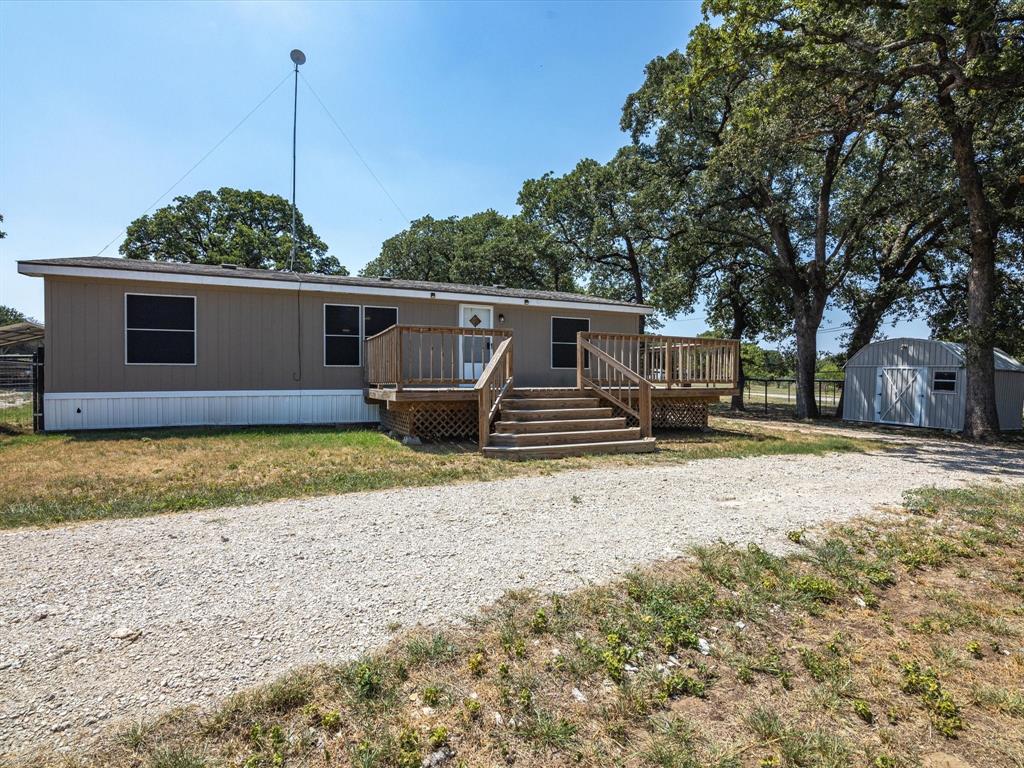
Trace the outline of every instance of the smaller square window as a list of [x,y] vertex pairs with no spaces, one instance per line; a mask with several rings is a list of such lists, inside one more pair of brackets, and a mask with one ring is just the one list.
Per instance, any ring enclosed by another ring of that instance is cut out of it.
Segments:
[[932,389],[936,392],[956,393],[957,375],[956,371],[934,371]]
[[367,339],[380,333],[397,323],[397,308],[391,307],[363,306],[363,336]]

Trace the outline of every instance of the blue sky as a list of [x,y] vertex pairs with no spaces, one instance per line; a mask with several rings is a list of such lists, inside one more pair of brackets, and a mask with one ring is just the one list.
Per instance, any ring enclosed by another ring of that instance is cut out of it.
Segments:
[[[0,5],[0,207],[8,237],[0,242],[0,302],[43,317],[42,281],[16,275],[17,259],[94,255],[202,157],[290,71],[289,50],[299,46],[309,57],[303,72],[403,213],[391,202],[300,81],[298,206],[332,251],[354,273],[378,252],[382,241],[404,228],[409,217],[463,215],[490,208],[511,214],[522,181],[548,171],[565,172],[584,156],[607,161],[628,138],[617,127],[625,96],[640,85],[647,61],[682,45],[699,17],[699,3],[298,3],[4,3]],[[223,186],[254,188],[287,196],[290,192],[291,86],[289,81],[167,197]],[[694,333],[704,329],[703,319],[695,316],[670,322],[669,332]],[[822,347],[833,347],[838,333],[823,333]],[[831,315],[824,326],[839,325],[844,319]],[[117,255],[118,238],[104,255]]]

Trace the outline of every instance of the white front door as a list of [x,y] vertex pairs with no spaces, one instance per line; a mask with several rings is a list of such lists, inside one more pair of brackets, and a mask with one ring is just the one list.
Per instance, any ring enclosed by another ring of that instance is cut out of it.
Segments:
[[[482,373],[485,366],[490,359],[492,348],[492,337],[486,336],[461,336],[460,346],[460,360],[463,378],[476,381]],[[493,307],[484,305],[472,305],[462,304],[460,308],[460,327],[467,328],[488,329],[493,328]]]
[[876,420],[881,423],[920,426],[925,381],[927,377],[925,369],[908,367],[880,367],[877,374],[878,378],[876,394]]

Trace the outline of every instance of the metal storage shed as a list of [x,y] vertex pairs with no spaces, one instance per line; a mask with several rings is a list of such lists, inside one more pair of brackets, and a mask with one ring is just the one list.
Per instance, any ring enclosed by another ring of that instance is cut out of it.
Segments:
[[[964,350],[960,344],[935,340],[898,338],[873,343],[864,347],[847,362],[843,415],[844,420],[962,431],[964,423],[966,371]],[[1000,428],[1005,431],[1021,430],[1024,407],[1024,364],[997,349],[994,353],[996,397]]]

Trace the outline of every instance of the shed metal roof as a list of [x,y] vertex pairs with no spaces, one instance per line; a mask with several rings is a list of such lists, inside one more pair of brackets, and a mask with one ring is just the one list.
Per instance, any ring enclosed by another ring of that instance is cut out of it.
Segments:
[[[925,345],[933,345],[957,359],[961,366],[966,364],[965,348],[960,343],[941,340],[900,337],[891,339],[884,339],[867,345],[850,358],[845,367],[856,367],[858,358],[867,350],[882,345],[904,344]],[[995,348],[994,353],[994,359],[995,369],[999,371],[1008,371],[1024,373],[1024,364],[1017,360],[1001,349]],[[871,366],[876,365],[872,361]]]
[[141,260],[106,257],[76,257],[68,258],[18,261],[19,272],[30,275],[44,275],[47,267],[96,270],[97,276],[102,276],[102,271],[137,272],[140,279],[145,279],[145,274],[193,276],[198,279],[211,278],[219,281],[244,281],[261,280],[270,283],[300,283],[304,285],[345,286],[361,289],[419,291],[535,300],[545,302],[593,304],[597,310],[603,306],[621,311],[628,308],[642,314],[652,313],[654,308],[644,305],[583,294],[564,292],[412,280],[299,273],[231,266]]

